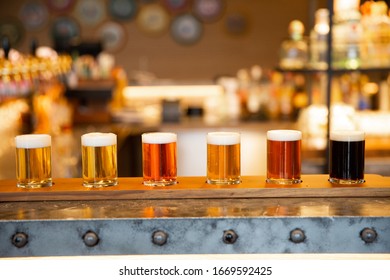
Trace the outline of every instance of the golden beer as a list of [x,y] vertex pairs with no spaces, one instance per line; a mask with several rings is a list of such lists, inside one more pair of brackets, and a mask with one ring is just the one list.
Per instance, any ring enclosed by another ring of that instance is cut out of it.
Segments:
[[301,144],[302,132],[295,130],[272,130],[267,132],[267,183],[284,184],[295,184],[301,182]]
[[26,135],[20,135],[15,137],[16,151],[16,170],[17,186],[25,188],[35,188],[52,186],[52,176],[51,172],[52,168],[51,157],[51,136],[44,134],[28,134]]
[[240,164],[240,134],[232,132],[212,132],[207,134],[207,183],[212,184],[239,184],[241,181],[240,177],[241,173]]
[[82,143],[82,167],[83,185],[87,187],[100,187],[113,186],[118,184],[117,171],[117,136],[112,133],[101,133],[96,132],[92,133],[84,134],[81,139]]
[[142,147],[143,169],[143,175],[144,185],[151,186],[163,186],[172,185],[177,183],[177,135],[173,133],[163,133],[156,132],[154,133],[146,133],[142,134]]

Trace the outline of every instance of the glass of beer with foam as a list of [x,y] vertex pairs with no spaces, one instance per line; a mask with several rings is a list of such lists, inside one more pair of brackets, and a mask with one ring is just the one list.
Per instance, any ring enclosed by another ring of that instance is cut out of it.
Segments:
[[51,136],[46,134],[27,134],[25,135],[20,135],[15,137],[16,153],[16,170],[17,186],[25,188],[36,188],[52,186],[52,181],[51,144]]
[[239,184],[241,181],[240,176],[241,172],[240,165],[240,134],[235,132],[211,132],[207,134],[207,183],[212,184]]
[[267,182],[277,184],[292,184],[301,183],[301,146],[302,132],[295,130],[269,130],[267,134]]
[[346,184],[358,184],[364,182],[365,150],[365,133],[361,131],[331,131],[329,139],[329,180],[331,183]]
[[83,186],[90,187],[103,187],[118,185],[117,170],[117,135],[112,133],[107,133],[93,132],[82,135],[81,139],[82,149],[82,168]]
[[143,170],[143,184],[149,186],[165,186],[172,185],[177,183],[177,136],[175,133],[163,132],[142,133],[142,148]]

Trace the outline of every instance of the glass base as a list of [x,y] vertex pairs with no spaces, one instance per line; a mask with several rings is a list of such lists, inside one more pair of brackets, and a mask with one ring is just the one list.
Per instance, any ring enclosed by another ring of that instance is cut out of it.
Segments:
[[268,178],[267,177],[266,182],[272,184],[289,185],[302,183],[302,180],[300,179],[282,179]]
[[116,180],[109,180],[91,181],[83,181],[83,186],[85,187],[94,188],[98,188],[114,186],[118,185],[118,180],[114,179]]
[[49,187],[53,185],[53,184],[52,180],[45,180],[43,181],[22,182],[17,182],[17,187],[22,188],[29,188],[33,189],[34,188],[38,188]]
[[343,179],[333,178],[329,178],[329,182],[331,183],[338,184],[352,185],[353,184],[361,184],[365,182],[365,180],[363,179]]
[[146,186],[151,186],[155,187],[160,186],[168,186],[177,184],[177,181],[175,180],[163,180],[161,181],[145,181],[142,183]]
[[238,179],[234,179],[220,180],[207,179],[206,182],[207,184],[220,185],[232,185],[239,184],[241,183],[241,179],[239,177]]

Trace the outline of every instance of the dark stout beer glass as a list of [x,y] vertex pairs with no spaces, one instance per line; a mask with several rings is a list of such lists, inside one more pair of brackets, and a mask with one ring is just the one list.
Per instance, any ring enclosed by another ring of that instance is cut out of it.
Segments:
[[117,174],[117,136],[112,133],[104,133],[94,132],[82,135],[81,139],[82,145],[82,167],[83,185],[87,187],[103,187],[118,185]]
[[24,188],[36,188],[52,186],[52,177],[51,148],[51,136],[46,134],[27,134],[25,135],[20,135],[15,137],[16,153],[16,170],[17,186]]
[[146,133],[142,134],[142,146],[143,168],[143,175],[144,185],[151,186],[163,186],[172,185],[177,183],[177,135],[174,133],[154,132],[152,133]]
[[302,132],[295,130],[272,130],[267,132],[267,182],[277,184],[295,184],[301,182],[301,144]]
[[330,133],[329,152],[330,150],[329,159],[329,180],[331,183],[346,184],[358,184],[364,182],[365,150],[365,134],[361,131],[334,131]]
[[240,134],[233,132],[212,132],[207,134],[207,183],[212,184],[238,184],[241,182],[240,177]]

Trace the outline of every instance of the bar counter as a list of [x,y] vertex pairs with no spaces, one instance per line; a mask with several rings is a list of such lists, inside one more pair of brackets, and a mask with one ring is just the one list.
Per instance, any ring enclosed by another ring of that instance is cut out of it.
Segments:
[[81,178],[65,179],[55,179],[53,187],[38,189],[16,189],[15,180],[0,180],[0,257],[35,256],[63,256],[163,254],[274,254],[295,253],[306,254],[319,253],[346,254],[355,253],[390,253],[390,178],[372,174],[366,175],[366,183],[354,186],[331,185],[327,180],[327,175],[302,175],[303,183],[291,186],[266,185],[264,176],[243,176],[241,185],[217,186],[206,185],[204,177],[179,177],[177,185],[170,187],[146,187],[142,185],[142,178],[119,178],[119,186],[95,189],[81,187]]

